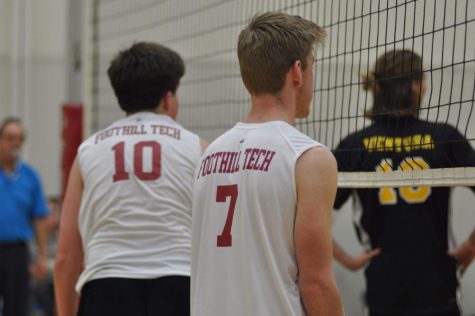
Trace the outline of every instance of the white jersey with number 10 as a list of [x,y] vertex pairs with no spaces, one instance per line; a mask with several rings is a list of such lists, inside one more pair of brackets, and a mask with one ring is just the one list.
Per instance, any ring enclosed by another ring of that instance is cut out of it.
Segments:
[[147,279],[173,275],[190,276],[191,239],[191,219],[192,185],[195,166],[201,154],[199,137],[183,128],[169,117],[149,112],[141,112],[117,121],[107,128],[93,135],[82,144],[78,151],[78,159],[84,183],[83,197],[79,215],[79,226],[85,254],[85,268],[80,277],[76,288],[78,292],[87,281],[99,278],[117,277],[141,279]]

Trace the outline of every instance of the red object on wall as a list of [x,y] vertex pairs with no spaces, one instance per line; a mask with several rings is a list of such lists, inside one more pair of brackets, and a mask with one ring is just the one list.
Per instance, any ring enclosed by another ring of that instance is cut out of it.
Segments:
[[77,150],[82,141],[82,137],[83,131],[82,127],[83,123],[83,106],[80,104],[64,104],[62,107],[62,160],[61,164],[62,172],[62,189],[61,200],[63,200],[66,189],[69,173],[72,165],[76,156]]

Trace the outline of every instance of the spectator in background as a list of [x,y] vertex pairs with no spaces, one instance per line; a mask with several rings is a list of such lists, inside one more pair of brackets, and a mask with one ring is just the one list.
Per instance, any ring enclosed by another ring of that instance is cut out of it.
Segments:
[[[366,298],[371,316],[392,315],[460,316],[457,298],[457,265],[464,271],[475,257],[475,229],[466,241],[449,251],[448,235],[450,187],[386,187],[367,189],[338,189],[334,208],[339,209],[350,196],[354,197],[361,209],[356,209],[358,221],[356,225],[359,240],[369,252],[357,257],[351,257],[335,243],[334,250],[335,259],[354,271],[368,263],[365,273],[367,288]],[[392,50],[378,58],[372,72],[367,76],[365,88],[374,95],[373,107],[365,114],[373,120],[372,125],[345,138],[334,151],[340,171],[374,171],[389,172],[393,170],[402,170],[475,166],[475,152],[465,137],[456,129],[446,123],[432,123],[418,118],[420,104],[426,90],[426,85],[421,57],[409,50]]]
[[32,270],[35,277],[39,280],[46,275],[48,261],[47,254],[46,233],[44,221],[48,213],[48,209],[44,196],[39,176],[33,168],[20,159],[19,154],[25,138],[25,131],[19,118],[9,117],[0,124],[0,298],[3,302],[3,316],[26,316],[29,308],[29,282],[30,278],[29,261],[29,252],[28,241],[34,237],[38,248],[38,256]]

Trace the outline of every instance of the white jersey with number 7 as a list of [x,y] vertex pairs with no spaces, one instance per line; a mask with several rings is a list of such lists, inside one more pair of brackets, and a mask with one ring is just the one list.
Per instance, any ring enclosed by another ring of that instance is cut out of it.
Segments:
[[193,195],[192,267],[191,312],[192,316],[251,316],[304,315],[298,285],[298,271],[294,247],[294,226],[296,203],[295,165],[301,154],[310,148],[322,145],[303,134],[287,123],[279,121],[257,124],[239,123],[217,139],[208,147],[197,166]]

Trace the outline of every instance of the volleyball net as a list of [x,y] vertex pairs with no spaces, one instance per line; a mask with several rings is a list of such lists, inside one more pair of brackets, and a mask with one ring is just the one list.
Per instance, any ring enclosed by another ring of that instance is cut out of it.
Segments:
[[[372,104],[372,95],[362,89],[362,76],[371,70],[377,57],[389,50],[408,49],[422,56],[427,87],[427,93],[421,104],[420,119],[453,125],[473,145],[475,141],[475,115],[473,111],[475,92],[475,0],[300,0],[210,0],[188,1],[164,0],[88,0],[85,20],[88,26],[85,60],[90,64],[86,68],[87,84],[85,89],[89,102],[86,118],[89,130],[93,132],[105,127],[123,115],[119,108],[107,78],[106,71],[110,61],[117,52],[138,41],[154,41],[170,47],[180,53],[185,60],[186,72],[178,90],[180,102],[179,122],[202,137],[210,141],[244,118],[250,107],[250,98],[241,81],[236,51],[238,34],[255,13],[269,11],[281,11],[301,16],[315,22],[326,29],[328,35],[325,46],[317,49],[316,56],[313,106],[309,118],[297,122],[297,128],[332,149],[346,136],[372,124],[365,114]],[[397,168],[392,172],[346,172],[339,175],[339,186],[350,187],[413,186],[427,185],[440,186],[475,185],[475,168],[422,169],[414,166],[404,171]],[[355,152],[363,148],[354,148]]]

